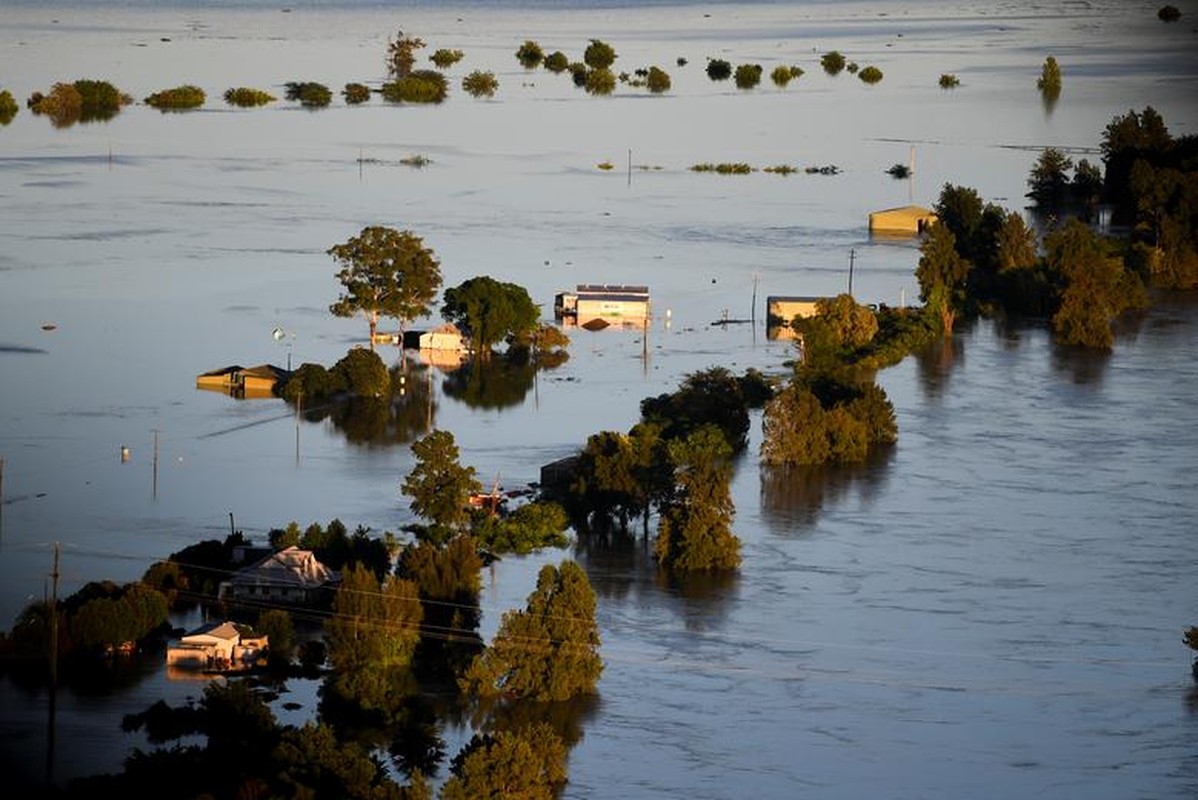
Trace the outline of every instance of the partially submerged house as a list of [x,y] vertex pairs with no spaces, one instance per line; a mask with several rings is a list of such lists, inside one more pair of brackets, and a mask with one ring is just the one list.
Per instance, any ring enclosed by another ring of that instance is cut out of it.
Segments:
[[167,657],[168,675],[170,668],[190,670],[216,670],[243,669],[253,665],[264,653],[268,645],[268,638],[263,635],[252,634],[248,629],[228,621],[205,624],[184,635],[174,644],[167,647]]
[[293,372],[267,363],[252,367],[233,365],[197,375],[196,387],[200,389],[219,392],[241,399],[274,397],[276,386],[280,386],[290,379]]
[[625,324],[644,326],[650,315],[649,287],[640,285],[606,284],[578,284],[574,292],[562,292],[555,295],[554,316],[565,325],[575,325],[583,327],[593,320],[601,320],[609,324]]
[[420,334],[418,340],[418,349],[423,350],[441,350],[459,352],[466,349],[466,345],[459,329],[453,323],[447,323],[438,327]]
[[871,233],[883,236],[913,236],[925,233],[937,219],[935,211],[914,204],[871,212],[869,216],[869,228]]
[[321,606],[328,602],[340,581],[340,574],[320,562],[312,551],[292,546],[269,555],[231,575],[229,579],[221,583],[218,592],[220,599],[235,604],[258,605],[263,603],[302,606]]
[[792,340],[797,338],[797,334],[790,326],[795,317],[810,317],[815,315],[817,310],[817,303],[823,298],[811,296],[768,296],[767,301],[767,338],[773,340]]

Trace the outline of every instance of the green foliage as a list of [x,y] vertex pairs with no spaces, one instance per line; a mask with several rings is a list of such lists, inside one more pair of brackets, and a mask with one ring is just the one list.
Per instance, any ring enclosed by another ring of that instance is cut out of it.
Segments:
[[343,89],[342,95],[347,105],[358,105],[369,101],[371,96],[371,91],[369,87],[361,83],[352,82],[346,84]]
[[90,79],[75,80],[73,86],[78,92],[81,100],[80,121],[84,122],[108,120],[115,116],[123,106],[131,103],[133,99],[121,92],[112,84],[106,81]]
[[456,689],[456,679],[463,674],[483,646],[477,631],[481,619],[480,598],[482,560],[479,555],[478,541],[470,535],[457,535],[442,543],[426,540],[404,547],[397,560],[396,575],[415,582],[423,609],[422,637],[416,652],[416,663],[419,674],[426,680],[449,685]]
[[846,71],[851,74],[857,74],[860,68],[858,64],[854,61],[850,61],[846,66]]
[[831,373],[810,374],[797,375],[767,405],[763,420],[762,462],[770,466],[788,466],[831,463],[855,463],[864,461],[873,446],[892,443],[897,440],[897,426],[893,407],[883,390],[874,383],[859,384],[833,377]]
[[846,58],[839,52],[834,50],[828,52],[821,56],[820,62],[822,67],[827,74],[835,76],[845,69],[846,63]]
[[585,64],[581,62],[572,62],[566,67],[570,73],[572,81],[575,86],[581,88],[585,87],[587,78],[589,71]]
[[945,73],[939,77],[939,86],[943,89],[949,89],[958,87],[960,83],[958,78],[955,74]]
[[712,81],[721,81],[726,80],[731,77],[733,72],[731,63],[723,59],[713,59],[709,58],[706,68],[706,73]]
[[744,90],[751,89],[757,86],[760,82],[764,68],[759,64],[741,64],[736,67],[734,75],[734,81],[737,87]]
[[883,79],[883,72],[875,66],[869,65],[859,71],[858,76],[865,84],[873,85],[879,82]]
[[462,60],[464,55],[463,51],[455,49],[443,49],[438,49],[430,56],[430,60],[440,69],[445,69],[452,66]]
[[92,651],[118,647],[123,643],[140,641],[167,621],[169,608],[166,596],[154,589],[140,583],[133,583],[118,587],[93,582],[79,591],[78,597],[91,597],[70,612],[66,621],[71,640],[76,647]]
[[728,162],[718,164],[706,163],[691,165],[690,170],[696,172],[713,172],[726,175],[731,174],[751,174],[755,169],[749,164],[741,162],[732,163]]
[[584,52],[583,61],[593,70],[603,70],[610,69],[617,57],[615,50],[609,43],[596,39],[591,39]]
[[493,97],[498,88],[499,83],[493,72],[476,70],[464,77],[461,84],[464,91],[474,97]]
[[770,76],[773,83],[780,88],[786,88],[790,81],[801,76],[804,70],[797,66],[778,65],[772,70]]
[[786,176],[798,172],[798,168],[792,165],[783,164],[777,165],[767,166],[761,169],[764,172]]
[[1166,22],[1174,22],[1180,19],[1181,13],[1177,7],[1172,5],[1165,5],[1158,9],[1157,15],[1159,20]]
[[650,66],[646,79],[646,85],[651,93],[658,94],[669,91],[671,87],[671,79],[668,73],[661,69],[655,66]]
[[256,629],[268,637],[268,658],[271,663],[277,665],[285,665],[290,662],[291,654],[295,644],[295,631],[293,622],[289,613],[282,609],[268,609],[259,616],[256,625]]
[[548,564],[541,568],[535,589],[529,596],[524,611],[506,611],[491,645],[476,658],[461,682],[462,690],[478,696],[541,701],[559,701],[594,692],[603,667],[598,651],[600,639],[595,617],[595,595],[584,571],[577,563],[566,559],[557,567]]
[[532,40],[527,40],[516,50],[516,59],[527,69],[533,69],[540,65],[545,58],[543,50],[539,44]]
[[320,108],[327,107],[332,101],[332,92],[326,85],[316,82],[288,82],[285,86],[285,99],[299,102],[304,108]]
[[177,87],[161,90],[148,96],[143,100],[146,104],[164,111],[193,109],[202,106],[207,98],[203,89],[193,85],[182,85]]
[[398,31],[394,38],[389,38],[386,57],[386,64],[388,75],[397,78],[405,78],[412,74],[414,65],[417,59],[416,51],[425,47],[425,42],[417,37],[405,36],[402,31]]
[[567,778],[567,747],[548,723],[538,723],[518,731],[501,731],[493,735],[475,737],[464,750],[460,761],[456,758],[453,773],[443,785],[440,800],[474,800],[478,798],[519,798],[523,800],[555,800]]
[[484,360],[488,359],[493,345],[510,337],[518,337],[535,329],[538,323],[540,312],[523,287],[510,283],[497,281],[489,276],[477,276],[445,291],[442,314],[445,319],[454,323],[471,343],[474,353]]
[[1042,151],[1027,180],[1029,191],[1026,196],[1031,199],[1039,211],[1059,211],[1067,199],[1070,181],[1068,172],[1073,169],[1073,161],[1059,148],[1049,147]]
[[384,99],[390,102],[428,103],[439,104],[447,97],[449,85],[448,80],[442,73],[434,70],[415,70],[409,74],[383,84],[381,88],[381,93]]
[[234,87],[226,90],[223,96],[225,101],[229,105],[239,107],[255,107],[265,105],[276,100],[275,96],[263,90],[249,87]]
[[1048,56],[1043,64],[1041,74],[1037,81],[1037,86],[1046,97],[1053,98],[1059,95],[1062,87],[1062,80],[1060,67],[1054,56]]
[[932,227],[920,245],[920,257],[916,271],[916,277],[920,286],[920,296],[930,313],[937,315],[941,321],[944,335],[951,335],[956,316],[963,310],[966,297],[965,283],[970,265],[957,251],[956,238],[946,223],[936,222]]
[[604,96],[612,93],[616,87],[616,77],[608,68],[595,68],[588,71],[585,77],[584,88],[588,94]]
[[569,502],[574,515],[593,524],[605,525],[617,518],[621,529],[627,529],[629,518],[637,514],[642,515],[646,529],[652,504],[661,500],[673,486],[673,472],[659,424],[647,423],[635,426],[627,435],[612,431],[605,431],[590,435],[580,456],[571,486]]
[[379,316],[394,317],[402,330],[408,321],[428,314],[441,284],[440,264],[432,250],[424,245],[423,240],[410,231],[400,231],[380,226],[368,226],[344,243],[331,247],[327,252],[342,267],[336,275],[344,291],[330,309],[335,316],[348,317],[361,312],[369,322],[371,344],[375,339]]
[[381,584],[369,569],[361,565],[353,565],[342,572],[342,581],[333,603],[333,613],[325,623],[330,657],[334,673],[327,685],[337,696],[365,710],[391,712],[404,694],[399,690],[406,684],[412,656],[418,640],[422,611],[415,582],[391,576]]
[[1110,243],[1102,240],[1087,225],[1072,217],[1059,229],[1049,234],[1045,239],[1046,261],[1049,269],[1063,284],[1059,307],[1052,319],[1053,329],[1062,344],[1110,350],[1113,344],[1112,321],[1125,311],[1147,306],[1147,295],[1137,275],[1125,269],[1123,262]]
[[7,90],[0,90],[0,125],[8,125],[19,111],[19,108],[12,94]]
[[851,295],[842,293],[834,298],[822,298],[816,302],[816,318],[828,326],[834,341],[840,348],[851,349],[858,349],[869,343],[878,331],[878,323],[876,317],[869,307],[857,304]]
[[560,73],[569,68],[569,58],[560,50],[552,53],[544,57],[543,64],[544,68],[554,73]]
[[685,438],[672,440],[668,445],[670,460],[674,465],[674,488],[661,511],[658,535],[654,544],[654,557],[662,568],[673,572],[718,571],[734,569],[740,565],[739,540],[732,532],[731,525],[735,511],[731,495],[731,450],[723,433],[714,425],[705,425],[688,434]]
[[546,501],[534,501],[521,505],[509,514],[481,514],[473,526],[473,535],[487,552],[499,555],[510,553],[525,555],[548,547],[561,548],[567,546],[568,542],[565,532],[569,525],[569,519],[564,509],[557,503]]
[[709,424],[718,426],[733,452],[740,452],[746,445],[749,426],[748,407],[740,382],[727,368],[714,367],[687,375],[676,392],[642,400],[641,405],[642,421],[659,425],[664,439],[680,439]]
[[435,430],[412,444],[411,449],[417,462],[401,486],[402,493],[412,498],[409,506],[414,513],[430,523],[430,529],[424,537],[439,543],[447,541],[455,535],[468,530],[471,518],[469,502],[470,495],[481,490],[475,468],[459,464],[459,451],[452,433],[444,430]]
[[372,350],[357,347],[351,349],[336,363],[331,371],[342,378],[338,383],[345,386],[347,391],[354,395],[365,397],[384,397],[390,393],[390,375],[385,364],[380,356]]

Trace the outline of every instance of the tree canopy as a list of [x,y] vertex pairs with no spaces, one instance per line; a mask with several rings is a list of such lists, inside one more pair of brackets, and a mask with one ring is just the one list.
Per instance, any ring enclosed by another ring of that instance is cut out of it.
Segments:
[[406,322],[429,313],[441,284],[440,264],[432,250],[424,245],[423,240],[410,231],[401,231],[381,226],[367,226],[357,235],[327,251],[342,268],[336,275],[345,291],[329,308],[336,316],[349,317],[361,312],[369,321],[371,344],[375,341],[378,320],[380,316],[394,317],[403,331]]
[[658,535],[654,547],[654,555],[660,565],[668,570],[680,572],[730,570],[740,565],[739,540],[732,532],[731,525],[735,510],[731,496],[731,449],[721,432],[709,424],[696,430],[684,438],[669,443],[670,458],[674,466],[674,489],[662,510]]
[[593,693],[603,668],[599,652],[600,638],[595,618],[596,598],[585,572],[575,561],[565,560],[558,567],[548,564],[541,568],[535,590],[529,595],[525,609],[505,612],[493,642],[475,660],[462,680],[463,691],[482,697],[500,697],[541,701],[563,701],[582,694]]
[[452,433],[445,430],[435,430],[411,444],[411,449],[417,462],[401,486],[402,493],[411,497],[410,509],[429,523],[418,535],[438,543],[446,542],[455,535],[469,530],[471,515],[469,496],[482,489],[473,466],[462,466],[459,462],[459,451]]
[[481,359],[488,359],[492,346],[508,338],[525,335],[536,329],[541,311],[532,301],[526,289],[516,284],[498,281],[488,276],[478,276],[445,290],[442,314],[447,320],[454,323],[470,341],[474,352]]

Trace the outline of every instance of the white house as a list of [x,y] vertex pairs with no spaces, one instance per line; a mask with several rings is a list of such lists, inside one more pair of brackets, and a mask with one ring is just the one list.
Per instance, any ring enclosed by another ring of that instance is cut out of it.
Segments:
[[222,621],[205,624],[181,637],[178,642],[167,649],[167,668],[190,669],[194,670],[246,668],[256,662],[268,645],[267,637],[250,633],[248,628],[240,627],[229,621]]

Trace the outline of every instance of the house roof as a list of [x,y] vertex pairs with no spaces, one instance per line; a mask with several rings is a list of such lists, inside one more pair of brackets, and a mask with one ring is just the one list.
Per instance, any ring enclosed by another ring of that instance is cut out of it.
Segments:
[[338,574],[320,562],[312,551],[292,546],[268,556],[257,562],[236,572],[231,579],[234,583],[245,583],[287,585],[303,588],[315,588],[338,579]]
[[207,637],[219,639],[236,640],[240,639],[240,633],[233,622],[227,621],[205,623],[181,637],[185,640],[200,637]]

